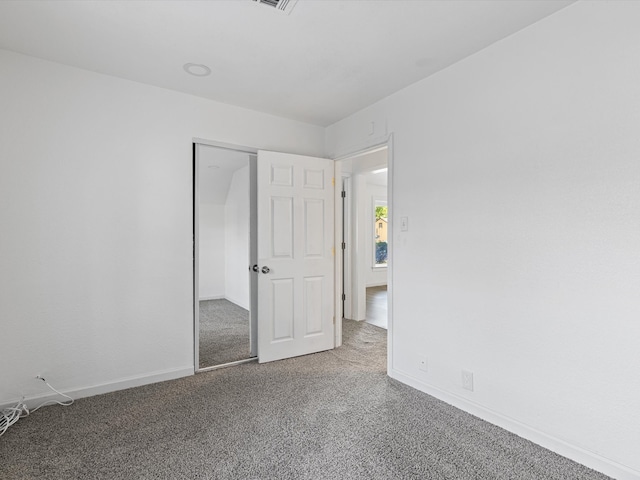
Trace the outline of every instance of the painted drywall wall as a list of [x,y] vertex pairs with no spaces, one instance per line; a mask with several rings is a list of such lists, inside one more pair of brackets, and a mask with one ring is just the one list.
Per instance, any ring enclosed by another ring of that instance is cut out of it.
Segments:
[[80,396],[188,374],[194,367],[193,334],[192,139],[196,137],[278,151],[322,156],[324,145],[324,129],[161,89],[4,51],[0,51],[0,220],[0,315],[3,331],[11,333],[11,341],[2,343],[0,361],[12,367],[0,369],[0,403],[4,404],[44,393],[41,383],[32,379],[39,373],[58,389]]
[[[326,149],[336,157],[393,133],[393,215],[409,217],[409,231],[394,230],[392,356],[389,374],[584,463],[624,479],[640,476],[640,385],[638,343],[640,336],[640,187],[640,2],[578,2],[433,76],[395,94],[328,128]],[[461,369],[474,372],[474,392],[462,389]],[[418,369],[418,355],[427,355],[429,372]],[[381,129],[368,135],[372,120]]]
[[230,301],[248,310],[250,306],[249,273],[249,217],[250,213],[249,194],[249,165],[236,171],[233,175],[225,206],[225,221],[226,251],[224,268],[226,281],[225,286],[225,297]]
[[[243,304],[248,304],[248,285],[239,286],[239,274],[229,276],[226,271],[228,265],[245,265],[242,274],[246,274],[248,239],[241,236],[248,236],[248,227],[238,230],[239,224],[244,217],[248,223],[249,207],[248,200],[243,200],[242,196],[248,197],[248,180],[242,186],[238,177],[234,182],[234,176],[238,170],[249,165],[249,155],[239,151],[216,147],[199,143],[196,147],[196,157],[199,165],[198,176],[199,219],[199,287],[201,300],[229,298],[229,292]],[[237,217],[231,219],[227,212],[234,211]]]
[[225,278],[226,248],[225,211],[225,205],[219,205],[204,203],[199,204],[199,267],[198,271],[199,277],[199,300],[207,300],[225,298],[226,286]]

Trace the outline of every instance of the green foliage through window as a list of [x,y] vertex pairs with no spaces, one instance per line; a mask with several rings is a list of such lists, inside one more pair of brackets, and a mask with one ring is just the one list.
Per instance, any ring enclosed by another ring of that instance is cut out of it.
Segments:
[[386,206],[376,206],[375,209],[375,217],[376,221],[380,220],[381,219],[386,219],[388,215],[388,207]]

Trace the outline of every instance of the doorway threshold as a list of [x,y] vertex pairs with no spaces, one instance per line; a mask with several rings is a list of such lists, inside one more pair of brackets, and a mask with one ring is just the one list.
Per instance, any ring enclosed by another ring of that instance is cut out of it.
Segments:
[[254,357],[246,359],[218,365],[202,368],[197,369],[194,373],[202,373],[211,371],[223,368],[230,367],[247,363],[250,363],[258,360],[258,357]]

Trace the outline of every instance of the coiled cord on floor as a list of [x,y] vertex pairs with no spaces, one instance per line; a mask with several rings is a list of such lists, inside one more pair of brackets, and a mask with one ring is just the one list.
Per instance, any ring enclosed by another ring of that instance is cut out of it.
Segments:
[[20,418],[29,414],[28,409],[22,400],[13,407],[8,407],[4,409],[0,412],[0,437],[7,431],[9,427],[16,423]]
[[0,437],[7,431],[9,427],[16,423],[19,419],[27,416],[44,406],[56,404],[63,406],[68,406],[74,403],[74,399],[69,396],[58,391],[43,378],[39,376],[37,378],[43,381],[52,391],[68,400],[63,401],[53,400],[49,400],[44,402],[33,409],[30,410],[24,402],[24,398],[19,401],[15,406],[5,408],[0,411]]

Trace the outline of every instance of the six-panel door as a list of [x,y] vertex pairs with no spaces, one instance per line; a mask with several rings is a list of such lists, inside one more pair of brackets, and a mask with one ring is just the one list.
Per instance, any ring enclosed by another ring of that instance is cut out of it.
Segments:
[[259,260],[258,299],[258,356],[261,363],[330,349],[334,347],[333,307],[334,303],[334,222],[334,191],[333,180],[334,164],[332,160],[276,152],[258,151],[258,256]]

